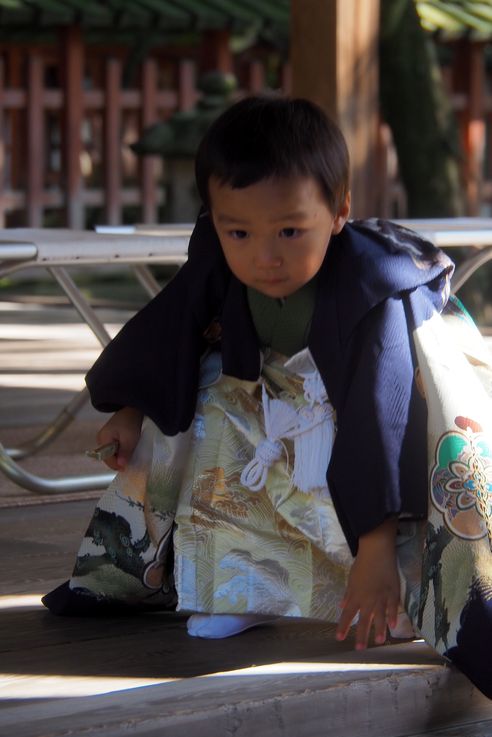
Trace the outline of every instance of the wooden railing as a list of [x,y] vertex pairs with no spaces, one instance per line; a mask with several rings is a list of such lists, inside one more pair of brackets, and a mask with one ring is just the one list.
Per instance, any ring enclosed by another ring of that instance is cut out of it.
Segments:
[[[42,226],[47,209],[60,209],[66,211],[61,223],[73,227],[84,227],[86,207],[99,207],[103,209],[102,221],[121,223],[123,206],[141,206],[141,220],[155,222],[161,192],[156,173],[156,157],[145,157],[139,162],[130,151],[125,152],[125,138],[133,135],[134,141],[144,128],[176,110],[185,110],[194,104],[196,97],[193,66],[187,61],[178,62],[179,87],[175,90],[160,90],[157,85],[157,63],[152,59],[143,63],[141,73],[141,86],[137,89],[121,89],[122,62],[118,59],[108,59],[105,66],[105,83],[103,89],[81,90],[81,69],[69,67],[65,74],[74,81],[66,83],[65,89],[46,89],[43,82],[44,62],[43,57],[31,54],[27,60],[27,89],[4,88],[3,83],[3,66],[0,59],[0,125],[3,131],[0,144],[0,156],[3,171],[0,187],[0,223],[4,226],[6,212],[26,209],[25,222],[31,226]],[[91,166],[102,164],[101,180],[96,185],[90,182]],[[123,158],[136,160],[127,162],[127,174],[133,175],[131,185],[123,183]],[[17,149],[24,150],[25,171],[19,171],[19,155]],[[93,140],[96,134],[101,140]]]
[[[149,58],[142,65],[132,88],[123,87],[123,60],[115,56],[98,63],[98,73],[90,88],[85,88],[84,50],[81,35],[76,28],[67,30],[62,46],[62,61],[49,59],[39,50],[28,48],[24,74],[8,75],[15,80],[6,84],[5,63],[0,52],[0,226],[66,226],[74,228],[90,227],[98,223],[119,224],[123,222],[157,222],[165,197],[163,162],[159,157],[146,156],[140,159],[130,150],[128,144],[138,139],[144,128],[179,111],[191,109],[199,98],[196,87],[197,67],[195,60],[178,57],[166,60],[166,82],[161,81],[163,59]],[[466,198],[466,213],[471,215],[492,213],[492,102],[490,74],[485,67],[483,47],[473,44],[459,67],[461,75],[449,73],[447,81],[459,123],[463,152],[463,179]],[[403,217],[407,215],[405,192],[398,177],[397,162],[389,130],[383,123],[380,129],[380,154],[375,183],[380,194],[377,215],[384,217]],[[244,90],[257,92],[265,88],[265,66],[260,60],[249,60],[243,82]],[[48,66],[55,63],[62,71],[58,86],[48,87],[45,79]],[[289,92],[289,68],[285,64],[278,86]]]
[[[194,59],[166,58],[164,72],[162,59],[150,58],[143,62],[133,88],[123,87],[123,60],[115,56],[98,62],[98,73],[90,81],[92,88],[87,89],[87,73],[84,67],[84,48],[80,30],[68,28],[64,36],[61,57],[47,61],[46,53],[28,48],[24,74],[17,73],[17,86],[6,84],[5,62],[0,52],[0,226],[67,226],[73,228],[89,227],[98,222],[118,224],[126,220],[151,223],[158,221],[158,208],[163,203],[162,162],[158,156],[137,157],[129,148],[129,143],[136,141],[145,127],[169,117],[173,112],[190,110],[198,99],[196,84],[197,71]],[[256,91],[265,87],[265,68],[260,61],[250,61],[245,77],[246,89]],[[50,88],[45,83],[46,72],[55,66],[60,73],[59,85]]]

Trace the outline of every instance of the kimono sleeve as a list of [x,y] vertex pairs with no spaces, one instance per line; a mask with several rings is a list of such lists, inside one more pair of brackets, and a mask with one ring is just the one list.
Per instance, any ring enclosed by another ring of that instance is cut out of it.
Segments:
[[227,269],[214,231],[208,219],[202,218],[198,222],[190,242],[189,259],[163,291],[131,319],[105,349],[86,376],[86,381],[93,405],[100,411],[115,411],[125,406],[135,407],[151,418],[166,435],[174,435],[188,428],[194,415],[200,360],[207,345],[203,332],[220,311],[227,282]]
[[341,524],[353,553],[357,550],[358,538],[381,524],[387,516],[398,515],[419,518],[425,515],[427,507],[426,416],[425,402],[419,393],[414,378],[414,362],[411,323],[408,319],[408,296],[389,297],[371,310],[353,331],[343,361],[344,389],[337,406],[338,428],[328,473],[328,482]]

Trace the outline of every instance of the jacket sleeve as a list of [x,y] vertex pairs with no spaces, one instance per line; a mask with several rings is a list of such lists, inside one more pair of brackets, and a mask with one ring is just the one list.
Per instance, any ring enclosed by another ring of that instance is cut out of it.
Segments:
[[214,231],[207,217],[202,223],[199,219],[190,243],[189,259],[163,291],[134,316],[103,351],[87,375],[86,380],[93,405],[100,411],[115,411],[125,406],[135,407],[151,418],[165,434],[173,435],[188,428],[194,415],[200,358],[207,345],[203,334],[209,324],[219,314],[227,280],[227,269]]
[[425,402],[418,392],[414,377],[415,363],[413,353],[412,325],[409,316],[408,295],[390,297],[369,311],[353,332],[343,355],[343,391],[338,395],[337,410],[338,429],[328,472],[328,482],[341,524],[353,553],[357,551],[358,537],[378,526],[390,515],[402,515],[419,518],[425,515],[427,507],[427,455]]

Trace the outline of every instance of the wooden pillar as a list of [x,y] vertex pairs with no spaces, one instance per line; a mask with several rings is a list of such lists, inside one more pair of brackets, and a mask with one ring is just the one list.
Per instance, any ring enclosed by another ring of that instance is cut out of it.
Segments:
[[290,95],[292,92],[292,68],[290,63],[284,63],[282,66],[281,72],[280,87],[284,94]]
[[44,120],[43,97],[43,61],[38,55],[30,55],[28,59],[27,112],[27,199],[26,203],[27,217],[27,226],[32,227],[41,227],[43,219],[44,160]]
[[483,176],[482,163],[485,152],[486,131],[484,101],[486,89],[484,43],[474,42],[464,39],[457,44],[453,73],[454,89],[465,96],[466,104],[460,115],[460,130],[463,149],[465,154],[464,159],[464,177],[465,181],[467,214],[471,216],[479,215],[482,196]]
[[201,50],[201,73],[213,70],[217,70],[224,73],[233,73],[234,69],[233,56],[230,47],[230,32],[226,29],[212,30],[205,31],[202,35]]
[[319,104],[340,126],[347,140],[352,161],[352,216],[361,217],[377,215],[378,189],[374,174],[377,150],[379,118],[378,107],[378,52],[379,0],[291,0],[291,41],[292,95],[309,98]]
[[178,111],[187,111],[192,109],[196,102],[196,73],[194,60],[186,59],[178,61]]
[[4,195],[8,180],[8,175],[6,158],[5,135],[5,117],[3,103],[5,79],[4,59],[0,55],[0,228],[5,228],[5,208]]
[[247,79],[246,88],[250,94],[255,94],[261,93],[264,90],[266,85],[265,78],[265,71],[263,63],[258,60],[254,60],[249,63],[247,69]]
[[122,142],[121,119],[121,62],[117,59],[108,59],[106,67],[105,94],[104,121],[104,150],[105,206],[105,215],[107,223],[115,225],[121,223],[121,148]]
[[482,199],[483,173],[482,165],[485,152],[486,130],[485,120],[484,99],[486,90],[485,81],[485,64],[484,43],[470,43],[470,103],[467,147],[469,151],[470,177],[467,188],[470,205],[470,214],[479,216]]
[[83,92],[84,52],[81,29],[75,25],[63,29],[61,39],[62,50],[63,92],[64,108],[62,134],[62,156],[65,179],[65,204],[67,225],[72,228],[84,228],[83,185],[81,163],[82,144]]
[[[142,203],[142,222],[147,223],[155,223],[157,219],[157,207],[155,161],[157,157],[151,156],[141,156],[139,161]],[[157,65],[154,59],[147,59],[142,66],[142,91],[141,124],[142,130],[156,122],[157,116]]]
[[[12,190],[25,188],[25,171],[27,167],[27,159],[25,147],[23,144],[24,132],[24,111],[17,108],[10,110],[9,120],[10,138],[10,150],[11,166],[10,187]],[[22,67],[26,49],[18,46],[8,48],[8,78],[4,79],[4,83],[7,88],[24,89]]]

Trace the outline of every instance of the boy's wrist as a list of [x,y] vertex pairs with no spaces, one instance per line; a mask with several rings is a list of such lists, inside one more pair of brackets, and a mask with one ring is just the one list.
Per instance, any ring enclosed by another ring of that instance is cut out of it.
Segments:
[[142,411],[138,409],[133,407],[128,406],[119,410],[117,414],[123,415],[126,417],[137,420],[143,420],[143,416],[144,416]]
[[394,548],[396,539],[398,521],[398,517],[388,517],[382,524],[365,534],[360,536],[359,541],[359,551],[374,550],[378,548],[384,548],[389,546]]

